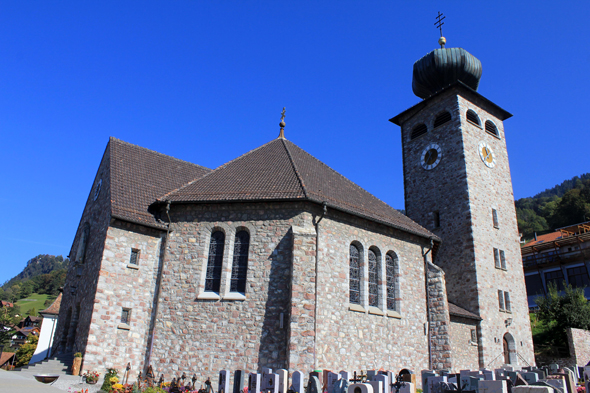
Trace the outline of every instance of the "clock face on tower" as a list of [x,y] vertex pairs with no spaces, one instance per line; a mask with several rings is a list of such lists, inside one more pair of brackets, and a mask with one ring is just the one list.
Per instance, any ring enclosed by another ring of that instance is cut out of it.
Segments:
[[422,153],[421,158],[421,164],[424,169],[429,170],[433,169],[440,163],[442,156],[442,150],[438,144],[433,143],[425,147]]
[[495,165],[495,157],[491,148],[487,143],[488,142],[480,142],[480,143],[478,147],[480,158],[481,158],[483,163],[490,168],[493,168]]

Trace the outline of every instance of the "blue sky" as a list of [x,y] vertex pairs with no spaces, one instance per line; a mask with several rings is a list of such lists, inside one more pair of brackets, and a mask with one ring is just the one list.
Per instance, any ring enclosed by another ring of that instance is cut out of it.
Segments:
[[110,135],[212,169],[276,137],[281,109],[286,106],[286,137],[395,208],[403,208],[403,178],[399,128],[387,120],[420,101],[411,91],[412,64],[437,46],[438,32],[433,25],[438,10],[446,15],[443,31],[449,47],[463,47],[483,62],[483,72],[479,92],[515,115],[505,125],[515,198],[530,196],[590,169],[587,153],[590,140],[587,122],[590,60],[588,19],[590,2],[466,2],[338,1],[254,1],[0,2],[0,162],[2,169],[0,201],[5,208],[1,230],[0,283],[19,273],[29,259],[39,254],[68,254],[91,184]]

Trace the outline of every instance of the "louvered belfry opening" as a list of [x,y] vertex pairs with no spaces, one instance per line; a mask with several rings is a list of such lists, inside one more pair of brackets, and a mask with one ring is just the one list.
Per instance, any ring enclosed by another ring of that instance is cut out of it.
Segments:
[[466,117],[468,121],[475,124],[479,126],[481,126],[481,122],[479,116],[471,109],[467,111]]
[[495,136],[499,136],[498,130],[496,126],[492,121],[488,120],[485,123],[485,131]]
[[452,119],[451,114],[447,111],[444,112],[439,114],[436,118],[434,124],[434,128],[438,127],[448,122]]
[[423,123],[416,125],[413,129],[411,135],[411,139],[414,139],[418,137],[427,133],[427,126],[424,124]]

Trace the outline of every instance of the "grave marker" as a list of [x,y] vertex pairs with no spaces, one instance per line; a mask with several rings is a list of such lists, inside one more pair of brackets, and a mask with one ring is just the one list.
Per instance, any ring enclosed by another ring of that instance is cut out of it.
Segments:
[[348,388],[348,393],[374,393],[373,388],[370,384],[362,383],[353,383],[355,384],[351,384]]
[[315,375],[311,375],[307,386],[306,393],[322,393],[322,389],[321,384],[319,378]]
[[229,372],[226,370],[221,370],[219,374],[219,376],[218,393],[228,393],[228,389],[230,385],[229,378]]
[[447,377],[445,376],[434,376],[429,378],[428,378],[427,382],[428,386],[428,389],[429,393],[443,393],[441,388],[440,387],[440,382],[447,382]]
[[236,370],[234,373],[234,378],[233,393],[241,393],[244,387],[244,371],[242,370]]
[[336,373],[330,372],[330,370],[327,374],[327,383],[324,389],[325,390],[329,393],[333,391],[333,388],[336,382],[340,379],[341,379],[341,375]]
[[277,374],[279,379],[278,384],[278,389],[279,393],[287,393],[288,389],[289,376],[288,371],[289,370],[283,369],[278,369]]
[[251,373],[249,374],[248,383],[248,393],[260,393],[261,385],[261,374],[255,373]]
[[292,383],[291,388],[295,393],[303,393],[304,391],[303,373],[300,371],[294,371],[291,378]]
[[478,382],[478,393],[508,393],[508,389],[507,384],[505,380],[483,380]]

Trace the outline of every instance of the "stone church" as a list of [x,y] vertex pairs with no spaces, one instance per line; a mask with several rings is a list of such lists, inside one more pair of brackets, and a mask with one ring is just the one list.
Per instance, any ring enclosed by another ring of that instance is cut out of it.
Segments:
[[421,101],[389,120],[401,128],[406,216],[400,213],[285,138],[282,119],[279,137],[213,170],[115,139],[109,140],[84,209],[70,254],[71,264],[65,285],[53,352],[82,351],[85,370],[132,366],[132,375],[150,366],[169,377],[183,372],[214,376],[220,369],[255,371],[267,367],[307,372],[316,369],[346,370],[387,369],[465,369],[492,368],[507,364],[522,366],[535,364],[503,121],[512,115],[477,92],[482,70],[480,61],[461,48],[446,48],[442,45],[414,63],[413,90]]

